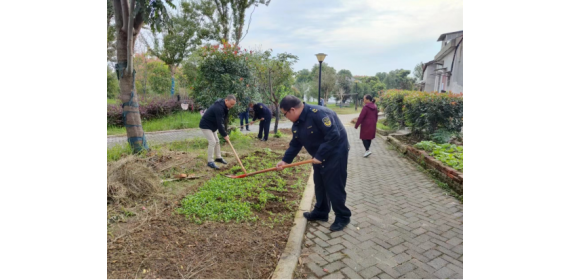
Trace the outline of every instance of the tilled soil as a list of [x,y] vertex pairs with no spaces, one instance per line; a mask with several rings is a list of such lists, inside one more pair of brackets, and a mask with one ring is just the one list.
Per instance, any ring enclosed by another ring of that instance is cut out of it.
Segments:
[[[205,176],[197,180],[178,182],[173,183],[178,189],[169,195],[152,198],[129,205],[128,212],[136,212],[135,216],[124,217],[116,219],[108,223],[107,252],[107,278],[114,278],[234,278],[270,278],[287,241],[290,229],[293,224],[293,215],[288,216],[282,223],[274,223],[272,227],[268,226],[269,211],[274,214],[294,213],[297,207],[290,209],[286,207],[286,203],[268,202],[264,210],[254,212],[260,219],[255,222],[243,223],[227,222],[229,223],[207,222],[200,225],[191,222],[182,215],[176,214],[175,209],[180,206],[180,201],[185,195],[197,191],[204,182],[213,175],[213,171],[207,170]],[[284,130],[285,137],[255,144],[257,148],[268,148],[280,152],[288,147],[290,131]],[[309,169],[298,169],[299,173],[290,175],[281,175],[292,186],[300,177],[304,181],[308,179]],[[302,192],[296,188],[277,194],[287,201],[300,201]],[[126,211],[122,206],[110,204],[107,209],[110,216]],[[225,169],[230,168],[235,164],[235,158]],[[276,163],[281,158],[275,157]],[[176,160],[175,156],[170,160]]]

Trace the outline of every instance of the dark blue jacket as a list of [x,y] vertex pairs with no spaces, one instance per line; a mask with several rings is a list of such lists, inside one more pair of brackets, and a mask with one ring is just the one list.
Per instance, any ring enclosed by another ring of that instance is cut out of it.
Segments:
[[267,120],[269,120],[272,118],[272,114],[268,107],[265,104],[261,103],[256,103],[258,104],[254,104],[253,108],[254,112],[254,116],[253,121],[255,121],[257,119],[263,118]]
[[224,122],[228,115],[229,110],[225,104],[225,99],[217,99],[214,104],[207,109],[205,114],[202,117],[198,126],[202,129],[209,129],[216,133],[217,129],[223,137],[227,136],[224,126]]
[[346,151],[349,149],[349,145],[346,130],[335,112],[325,107],[305,104],[302,112],[298,119],[292,126],[293,137],[287,150],[282,160],[287,163],[291,163],[303,146],[311,156],[322,162],[329,159],[334,159],[338,155],[346,155]]

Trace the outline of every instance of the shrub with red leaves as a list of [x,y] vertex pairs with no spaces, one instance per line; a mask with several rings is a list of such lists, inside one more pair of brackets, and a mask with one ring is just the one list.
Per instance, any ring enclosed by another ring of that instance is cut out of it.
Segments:
[[[139,109],[141,116],[141,120],[148,120],[157,119],[174,113],[178,111],[182,111],[181,103],[190,103],[189,109],[191,111],[193,102],[192,100],[188,101],[188,100],[177,101],[177,99],[162,97],[155,97],[153,98],[142,98]],[[107,126],[117,126],[121,127],[124,126],[122,116],[123,110],[120,104],[107,104]],[[194,108],[195,111],[198,108]]]

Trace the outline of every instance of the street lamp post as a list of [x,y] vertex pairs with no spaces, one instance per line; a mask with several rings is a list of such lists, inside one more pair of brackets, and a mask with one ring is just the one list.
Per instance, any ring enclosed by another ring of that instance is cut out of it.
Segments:
[[[321,97],[321,77],[322,63],[324,60],[326,56],[326,54],[322,53],[318,53],[320,54],[316,54],[317,58],[319,62],[319,79],[318,96],[318,103],[320,103]],[[321,106],[324,106],[324,101],[322,105],[321,103]]]

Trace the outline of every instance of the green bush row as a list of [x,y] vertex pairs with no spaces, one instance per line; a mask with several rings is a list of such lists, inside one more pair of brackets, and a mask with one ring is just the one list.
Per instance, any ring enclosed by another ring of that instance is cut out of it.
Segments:
[[456,132],[460,131],[463,125],[463,94],[445,93],[433,93],[414,91],[392,90],[387,90],[382,96],[380,104],[385,113],[388,125],[395,129],[407,126],[412,128],[412,133],[427,138],[438,130],[452,131]]

